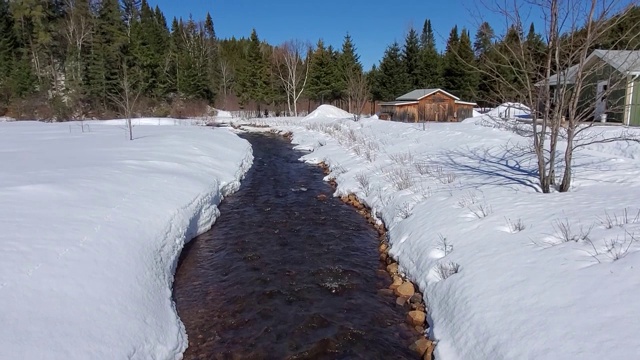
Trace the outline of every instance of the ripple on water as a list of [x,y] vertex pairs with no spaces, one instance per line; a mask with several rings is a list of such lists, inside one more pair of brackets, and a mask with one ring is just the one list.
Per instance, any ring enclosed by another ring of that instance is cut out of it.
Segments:
[[404,311],[394,305],[394,299],[377,294],[378,289],[391,281],[378,275],[377,234],[359,214],[336,198],[317,199],[319,194],[331,194],[330,186],[322,181],[323,175],[320,169],[297,161],[301,153],[291,150],[290,144],[275,136],[247,134],[246,138],[252,143],[255,158],[254,165],[238,192],[225,200],[220,209],[222,214],[213,228],[190,243],[184,251],[175,277],[174,292],[178,312],[186,328],[189,339],[189,347],[184,355],[188,359],[411,359],[418,358],[408,347],[415,339],[405,321]]

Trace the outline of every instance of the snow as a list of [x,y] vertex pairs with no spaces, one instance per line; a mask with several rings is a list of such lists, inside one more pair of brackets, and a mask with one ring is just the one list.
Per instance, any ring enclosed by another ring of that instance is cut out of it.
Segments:
[[231,112],[222,110],[216,109],[216,117],[221,118],[231,118],[232,116]]
[[317,109],[304,118],[304,120],[323,119],[339,119],[352,118],[353,116],[348,112],[340,109],[331,105],[320,105]]
[[[185,126],[206,125],[206,121],[203,119],[186,119],[164,118],[136,118],[132,119],[132,126],[150,125],[159,126]],[[126,119],[112,119],[110,120],[92,120],[84,121],[84,124],[115,125],[118,126],[126,126]]]
[[181,249],[187,241],[210,228],[219,213],[217,206],[224,196],[236,190],[253,160],[250,145],[226,129],[183,126],[138,126],[134,128],[135,141],[128,141],[124,130],[119,126],[106,126],[104,122],[91,124],[89,132],[82,133],[78,124],[48,124],[33,122],[0,122],[0,254],[0,324],[0,359],[179,359],[188,344],[184,327],[176,313],[172,298],[173,275]]
[[[424,291],[428,306],[431,338],[437,340],[436,359],[632,359],[640,352],[640,306],[636,303],[640,295],[640,165],[638,144],[614,143],[594,145],[575,154],[574,185],[569,193],[541,194],[537,184],[535,159],[527,150],[529,139],[500,128],[480,126],[475,122],[457,123],[429,123],[424,132],[422,125],[365,119],[357,121],[317,116],[304,122],[272,122],[279,130],[293,132],[293,141],[300,149],[312,150],[301,159],[311,163],[326,161],[338,183],[336,196],[354,192],[388,226],[392,255],[400,260],[400,269]],[[622,129],[609,127],[595,127],[587,131],[592,135],[611,137]],[[640,135],[640,129],[628,130]],[[327,108],[322,113],[333,114]],[[459,266],[458,274],[451,270]]]
[[511,119],[523,116],[527,116],[530,115],[530,109],[526,106],[522,104],[518,103],[504,103],[488,112],[484,115],[501,118],[511,118]]

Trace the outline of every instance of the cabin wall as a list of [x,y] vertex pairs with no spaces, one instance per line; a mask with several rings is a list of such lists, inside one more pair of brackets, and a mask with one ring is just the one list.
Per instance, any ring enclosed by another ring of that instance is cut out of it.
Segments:
[[619,72],[608,64],[598,61],[595,66],[599,67],[595,70],[590,70],[585,78],[583,88],[579,100],[579,113],[585,113],[590,114],[582,120],[592,120],[599,121],[599,119],[594,119],[594,115],[597,98],[597,85],[599,81],[609,80],[609,89],[606,95],[606,106],[607,122],[623,122],[625,106],[626,82],[626,78],[623,78]]
[[420,100],[416,107],[418,121],[440,121],[438,122],[456,121],[455,100],[439,92]]

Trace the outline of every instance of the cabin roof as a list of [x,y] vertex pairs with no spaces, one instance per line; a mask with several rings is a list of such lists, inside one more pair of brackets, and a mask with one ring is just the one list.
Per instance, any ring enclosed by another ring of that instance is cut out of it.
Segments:
[[418,103],[418,101],[391,101],[387,102],[381,102],[380,105],[383,106],[392,106],[409,105]]
[[[589,56],[584,63],[587,64],[591,61],[596,58],[600,59],[623,74],[628,75],[634,75],[640,72],[640,50],[611,50],[595,49]],[[549,77],[549,82],[552,86],[560,84],[571,84],[575,83],[575,78],[578,72],[580,66],[577,64],[561,71],[560,72]],[[536,85],[540,86],[544,85],[544,80],[537,83]]]
[[434,88],[432,89],[417,89],[403,95],[397,98],[396,97],[396,101],[418,101],[424,98],[437,92],[441,92],[448,96],[449,96],[456,100],[460,100],[459,98],[439,88]]

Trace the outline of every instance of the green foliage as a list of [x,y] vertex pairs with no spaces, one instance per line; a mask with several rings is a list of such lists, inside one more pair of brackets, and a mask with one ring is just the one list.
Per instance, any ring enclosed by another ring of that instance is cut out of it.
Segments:
[[402,60],[407,77],[407,82],[405,91],[409,91],[413,89],[420,88],[423,82],[421,78],[420,53],[420,46],[417,32],[411,27],[406,37],[404,47],[402,53]]
[[246,55],[242,62],[242,66],[238,70],[238,76],[236,89],[241,100],[241,103],[245,104],[251,100],[255,101],[258,105],[266,103],[269,97],[271,91],[270,80],[269,63],[263,52],[261,43],[258,37],[257,33],[254,28],[250,37],[250,41],[247,50]]
[[430,20],[428,18],[425,22],[421,36],[419,63],[419,79],[418,88],[437,88],[441,86],[442,59],[436,48],[434,32],[433,32]]
[[373,88],[378,97],[382,100],[386,101],[390,101],[403,94],[410,88],[409,78],[406,70],[406,66],[403,60],[399,44],[395,42],[386,49],[375,79]]
[[310,98],[323,103],[326,101],[331,100],[335,82],[335,77],[337,74],[337,65],[332,55],[331,50],[326,49],[322,40],[319,40],[315,50],[311,55],[310,61],[309,76],[306,92]]

